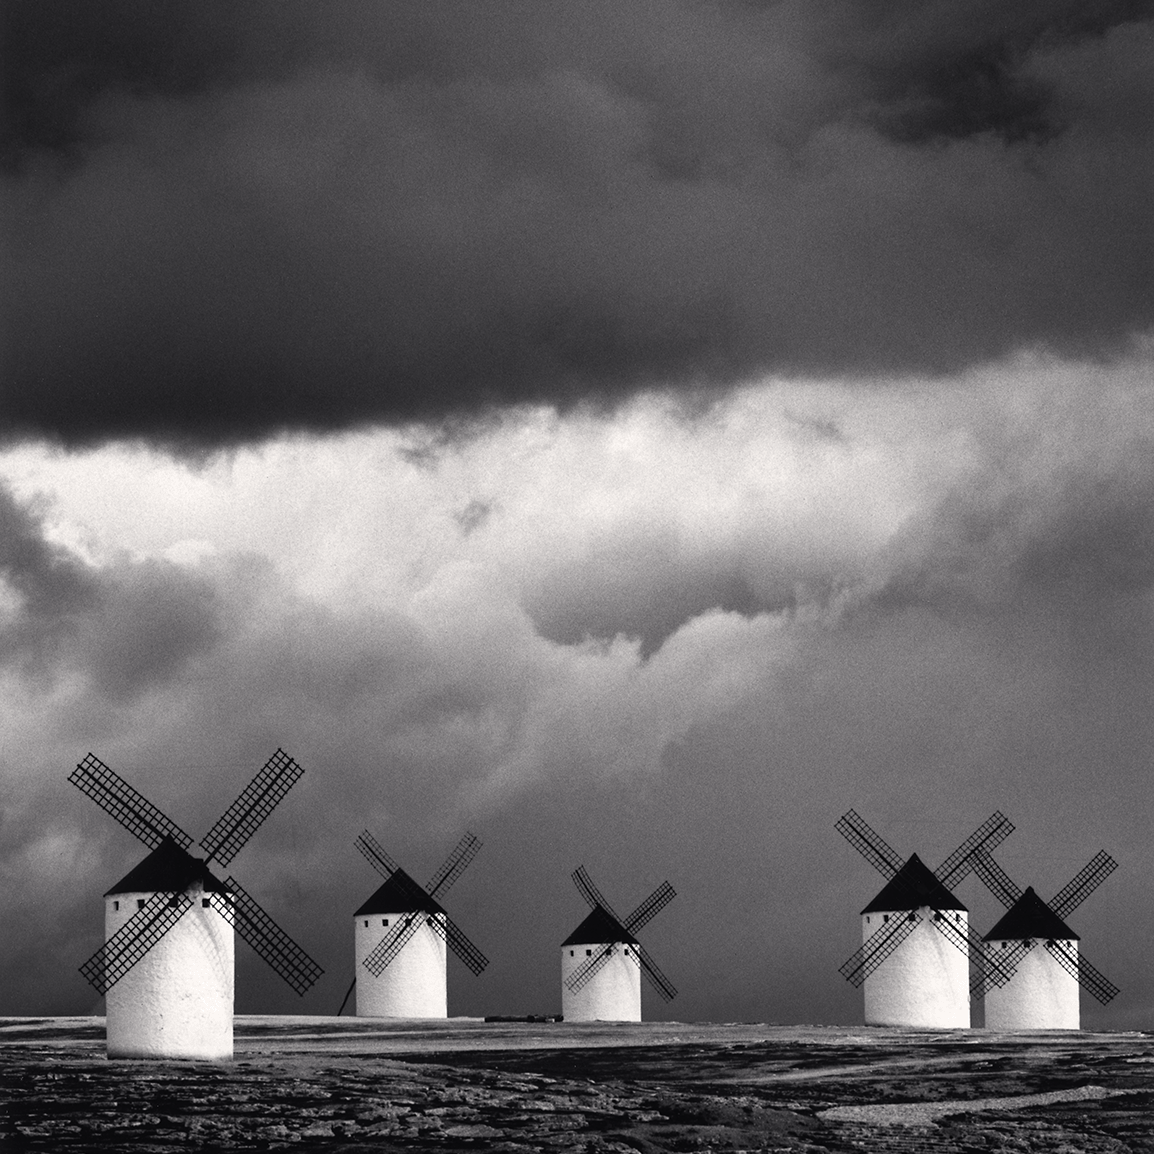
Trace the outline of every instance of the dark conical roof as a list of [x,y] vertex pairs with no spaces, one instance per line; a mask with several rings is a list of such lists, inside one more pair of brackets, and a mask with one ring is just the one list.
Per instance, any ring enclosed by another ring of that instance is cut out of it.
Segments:
[[1079,940],[1079,936],[1071,930],[1029,886],[1018,900],[985,936],[983,940],[1023,940],[1034,939],[1057,940]]
[[938,910],[963,910],[967,909],[933,874],[915,852],[873,900],[862,910],[862,914],[880,911],[912,910],[926,906]]
[[388,913],[445,913],[444,909],[430,896],[403,869],[398,869],[354,912],[354,916]]
[[169,838],[165,838],[149,855],[107,892],[105,896],[135,892],[182,892],[198,880],[207,892],[228,893],[227,887],[210,873],[205,862],[192,856]]
[[614,943],[625,943],[636,944],[637,940],[618,920],[598,905],[592,911],[562,944],[562,946]]

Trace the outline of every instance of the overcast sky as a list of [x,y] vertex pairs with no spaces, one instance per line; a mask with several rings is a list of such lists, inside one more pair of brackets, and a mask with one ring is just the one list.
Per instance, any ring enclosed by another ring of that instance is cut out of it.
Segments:
[[[883,882],[832,828],[852,805],[899,851],[936,863],[997,808],[1019,827],[997,855],[1015,880],[1049,898],[1100,848],[1122,866],[1070,919],[1090,960],[1123,990],[1105,1010],[1083,995],[1087,1025],[1154,1028],[1150,753],[1154,748],[1154,4],[1140,2],[668,3],[76,3],[13,0],[4,7],[0,168],[5,238],[0,393],[0,914],[0,1013],[86,1013],[102,1006],[75,970],[102,940],[101,894],[142,856],[138,843],[64,780],[90,749],[193,834],[202,835],[279,745],[307,774],[234,864],[237,877],[329,972],[301,1001],[238,945],[239,1011],[334,1013],[353,975],[351,914],[379,881],[352,846],[366,827],[422,882],[470,828],[486,845],[445,905],[493,964],[480,979],[450,967],[451,1014],[558,1012],[559,945],[587,911],[568,875],[580,863],[624,912],[668,878],[680,896],[640,935],[681,996],[646,1000],[646,1017],[832,1023],[861,1021],[861,997],[836,971],[859,942],[859,912]],[[1002,911],[973,879],[958,889],[983,932]]]

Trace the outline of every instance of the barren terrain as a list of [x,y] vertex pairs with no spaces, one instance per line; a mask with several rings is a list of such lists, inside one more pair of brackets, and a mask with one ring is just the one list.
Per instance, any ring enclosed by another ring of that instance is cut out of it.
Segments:
[[4,1150],[305,1150],[670,1151],[1044,1151],[1060,1154],[1154,1152],[1154,1037],[1148,1034],[1030,1033],[655,1023],[632,1025],[453,1021],[424,1023],[321,1017],[238,1017],[234,1063],[110,1062],[104,1057],[102,1018],[0,1019],[0,1076],[3,1092],[0,1144]]

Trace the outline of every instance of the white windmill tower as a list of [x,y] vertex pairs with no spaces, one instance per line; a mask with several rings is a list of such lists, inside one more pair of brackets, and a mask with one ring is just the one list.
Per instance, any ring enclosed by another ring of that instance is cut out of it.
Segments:
[[356,1012],[358,1016],[401,1018],[447,1018],[447,947],[475,974],[480,974],[489,960],[467,937],[438,902],[474,859],[482,844],[474,834],[467,833],[423,890],[391,857],[367,830],[354,839],[358,849],[386,880],[354,914]]
[[980,975],[973,992],[985,996],[985,1026],[992,1030],[1080,1029],[1079,985],[1105,1005],[1120,991],[1081,954],[1078,935],[1063,920],[1117,868],[1117,862],[1102,850],[1047,904],[1029,887],[1023,892],[986,850],[975,854],[974,870],[1008,911],[985,936],[986,947],[1010,979],[997,987],[988,975]]
[[641,995],[640,980],[642,973],[663,999],[670,1001],[678,993],[634,935],[677,895],[667,880],[625,919],[620,918],[595,886],[584,867],[580,866],[572,875],[575,885],[592,908],[590,913],[561,946],[562,1016],[565,1021],[641,1021]]
[[862,946],[838,970],[855,986],[864,986],[865,1021],[867,1025],[923,1026],[941,1028],[970,1026],[969,957],[981,963],[985,952],[981,940],[969,926],[967,908],[949,891],[973,869],[972,856],[978,848],[999,845],[1015,827],[1000,813],[995,813],[932,872],[915,853],[905,861],[852,809],[834,826],[888,881],[862,912]]
[[188,851],[194,840],[90,752],[68,779],[150,849],[148,856],[105,894],[105,944],[81,967],[81,973],[106,1000],[107,1053],[110,1058],[176,1058],[220,1060],[233,1056],[234,929],[299,994],[303,994],[324,971],[278,927],[232,876],[221,882],[208,871],[207,860],[227,866],[304,771],[280,749],[200,842],[208,860],[195,859]]

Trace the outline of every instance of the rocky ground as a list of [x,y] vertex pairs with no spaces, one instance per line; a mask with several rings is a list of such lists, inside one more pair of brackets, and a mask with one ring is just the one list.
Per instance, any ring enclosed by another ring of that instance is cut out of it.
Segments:
[[425,1024],[330,1018],[238,1018],[234,1063],[110,1062],[103,1055],[103,1020],[83,1019],[0,1019],[0,1150],[48,1151],[303,1150],[624,1152],[689,1151],[1043,1151],[1059,1154],[1154,1152],[1154,1036],[1147,1034],[1027,1034],[657,1023],[625,1026],[467,1021]]

